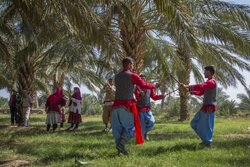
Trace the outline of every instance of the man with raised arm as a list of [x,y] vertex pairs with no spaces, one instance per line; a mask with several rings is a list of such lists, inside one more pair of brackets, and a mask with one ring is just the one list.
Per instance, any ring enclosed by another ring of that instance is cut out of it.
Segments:
[[[135,94],[137,101],[137,108],[140,116],[140,120],[143,136],[145,140],[149,140],[148,132],[153,128],[155,120],[153,115],[151,111],[151,98],[155,101],[165,98],[165,95],[157,95],[153,89],[141,89],[141,88],[137,86],[135,90]],[[145,81],[146,81],[146,79],[145,75],[140,75],[141,78]]]
[[191,126],[200,138],[202,141],[201,146],[209,147],[211,145],[213,137],[214,124],[215,112],[216,100],[217,84],[214,78],[215,70],[216,69],[212,66],[207,66],[203,69],[205,70],[204,73],[206,79],[207,77],[207,81],[201,84],[192,85],[188,85],[182,84],[181,85],[185,90],[190,92],[190,94],[201,96],[203,95],[203,104],[200,110],[195,115],[192,121],[191,122]]
[[115,100],[113,105],[112,118],[112,132],[116,143],[116,147],[118,151],[118,155],[127,155],[128,153],[125,146],[134,135],[135,132],[136,140],[136,144],[143,144],[144,140],[142,136],[142,132],[140,124],[140,120],[136,105],[136,101],[134,97],[134,90],[135,84],[143,89],[154,89],[160,86],[157,83],[156,85],[147,83],[139,77],[136,73],[132,72],[133,64],[133,60],[128,57],[122,60],[123,67],[122,71],[115,75],[115,85],[116,89],[115,96]]

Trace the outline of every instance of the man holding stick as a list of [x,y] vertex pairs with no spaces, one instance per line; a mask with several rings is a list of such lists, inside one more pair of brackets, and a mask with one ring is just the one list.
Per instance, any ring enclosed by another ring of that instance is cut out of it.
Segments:
[[[140,116],[140,120],[143,136],[145,140],[149,140],[148,132],[153,128],[155,120],[153,115],[151,111],[151,104],[150,99],[151,97],[154,101],[159,100],[165,98],[165,95],[157,95],[153,89],[141,89],[141,88],[137,86],[135,90],[135,94],[137,101],[137,108],[139,112]],[[140,76],[146,83],[146,79],[144,75],[140,75]]]
[[214,78],[215,70],[213,66],[207,66],[203,69],[205,70],[204,72],[205,78],[209,78],[208,79],[205,83],[193,85],[186,85],[181,83],[180,85],[187,91],[194,95],[200,96],[204,96],[203,100],[203,104],[200,110],[195,115],[192,121],[191,122],[191,126],[200,138],[202,141],[201,145],[207,147],[211,146],[213,136],[214,124],[215,113],[216,99],[217,84]]
[[133,68],[133,60],[128,57],[122,60],[123,70],[115,75],[115,85],[116,89],[115,96],[115,100],[113,105],[112,116],[112,132],[116,143],[116,147],[118,151],[118,155],[129,155],[125,147],[125,146],[134,135],[135,132],[136,140],[136,144],[143,144],[144,140],[142,134],[140,123],[139,116],[137,111],[136,102],[134,98],[134,84],[144,89],[154,89],[159,87],[159,84],[155,84],[157,85],[147,83],[143,80],[135,73],[131,71]]

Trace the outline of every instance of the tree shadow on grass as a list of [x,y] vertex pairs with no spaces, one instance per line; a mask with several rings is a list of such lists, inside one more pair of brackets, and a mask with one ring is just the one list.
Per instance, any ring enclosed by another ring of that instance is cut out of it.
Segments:
[[14,139],[20,137],[37,137],[41,135],[52,135],[52,134],[60,136],[71,135],[82,137],[95,137],[106,136],[107,134],[102,132],[99,127],[93,126],[94,127],[81,128],[75,131],[69,131],[65,129],[63,130],[59,130],[55,132],[49,131],[51,132],[47,132],[45,126],[34,126],[32,127],[27,128],[21,127],[19,127],[11,129],[12,130],[7,132],[9,133],[8,135],[12,138]]
[[42,134],[46,134],[47,133],[44,127],[40,126],[36,126],[32,127],[27,127],[29,128],[21,127],[17,127],[15,131],[13,131],[11,135],[13,139],[14,138],[17,138],[21,136],[24,137],[29,137],[34,136],[32,137],[38,136]]
[[216,162],[216,164],[221,164],[221,166],[225,166],[226,163],[227,165],[228,166],[235,166],[248,167],[250,163],[250,159],[249,155],[247,158],[247,156],[243,157],[237,157],[233,156],[231,157],[212,157],[210,160],[214,162]]
[[[44,165],[48,165],[51,162],[59,162],[63,160],[71,160],[78,159],[90,161],[102,157],[103,153],[98,150],[105,150],[105,148],[109,147],[110,143],[107,142],[103,143],[91,143],[87,142],[75,143],[65,143],[61,144],[56,142],[57,141],[51,142],[53,141],[46,141],[46,142],[35,145],[29,143],[21,145],[16,145],[15,148],[16,152],[19,154],[30,156],[34,156],[38,159],[35,163]],[[70,150],[65,152],[65,150],[59,148],[70,148]],[[44,149],[44,146],[49,148]]]
[[30,120],[31,124],[32,122],[36,122],[37,124],[37,122],[41,123],[39,122],[44,123],[45,123],[46,117],[33,117],[31,114],[29,122]]
[[183,125],[189,125],[190,120],[185,121],[171,120],[159,119],[161,120],[157,120],[157,124],[168,124]]
[[220,140],[216,141],[216,139],[213,143],[213,147],[228,149],[236,147],[241,147],[245,149],[250,146],[250,142],[249,138],[236,138],[230,139],[226,138],[225,140]]
[[81,129],[81,131],[88,132],[97,131],[101,132],[102,131],[102,127],[100,126],[92,126],[88,127],[85,127]]
[[88,122],[84,122],[83,125],[86,126],[101,126],[102,125],[101,121],[86,121]]
[[2,129],[8,127],[9,127],[10,123],[11,123],[10,118],[11,117],[1,117],[0,120],[1,126],[0,124],[0,129]]
[[[199,150],[204,149],[196,144],[183,143],[181,144],[177,144],[173,146],[167,147],[163,146],[157,147],[152,147],[143,149],[139,154],[139,155],[146,156],[151,156],[149,157],[155,156],[169,152],[176,152],[184,150],[195,151]],[[221,141],[215,141],[212,146],[212,148],[228,149],[236,147],[242,147],[243,149],[247,149],[249,148],[245,148],[250,146],[250,140],[246,138],[242,139],[227,140]],[[245,163],[245,162],[250,160],[250,158],[248,159],[243,159],[242,162],[238,162],[241,163]],[[230,162],[233,163],[233,162],[234,161]],[[239,161],[241,161],[240,159]]]
[[11,127],[8,125],[0,125],[0,129],[6,129]]
[[139,153],[139,155],[144,156],[150,157],[155,156],[169,152],[178,152],[183,150],[196,151],[202,148],[197,147],[197,145],[193,144],[183,143],[181,144],[177,144],[173,146],[167,147],[163,146],[157,147],[152,147],[143,149],[142,152]]
[[102,123],[99,121],[88,121],[90,122],[83,123],[82,128],[79,130],[84,133],[81,135],[87,136],[85,135],[92,136],[100,136],[108,134],[106,133],[105,133],[102,131],[104,127]]
[[152,139],[157,141],[158,140],[171,140],[176,139],[191,138],[197,138],[197,135],[191,132],[173,132],[169,133],[154,133],[150,134],[150,138],[152,138]]
[[[20,128],[24,128],[22,127],[10,127],[10,116],[8,117],[1,117],[0,120],[1,125],[0,126],[0,130],[3,129],[10,128],[20,130]],[[36,118],[31,118],[29,122],[31,123],[31,125],[30,127],[33,128],[39,128],[44,126],[41,125],[32,125],[32,123],[36,122],[37,123],[42,123],[40,122],[44,123],[46,121],[42,118],[40,118],[34,117]],[[29,129],[28,127],[27,129]]]
[[[3,128],[5,126],[9,126],[11,124],[10,115],[6,115],[6,117],[0,117],[0,124],[1,122],[0,129],[3,125]],[[32,117],[32,114],[30,117],[30,121],[29,121],[31,124],[35,122],[36,123],[44,123],[45,122],[45,118],[41,117]]]
[[88,154],[83,151],[81,152],[77,151],[79,152],[70,152],[66,154],[60,153],[62,152],[57,152],[49,153],[45,156],[38,160],[38,162],[42,164],[47,165],[51,162],[59,162],[63,160],[63,161],[67,160],[82,159],[89,161],[90,161],[96,158],[97,156],[98,155],[88,153]]
[[[53,133],[56,134],[61,135],[66,133],[64,132],[70,133],[74,133],[76,136],[77,134],[81,135],[84,133],[83,135],[91,135],[98,136],[102,135],[100,125],[98,125],[98,122],[87,122],[80,126],[80,128],[76,131],[69,131],[66,129],[61,130],[57,129],[57,131]],[[42,134],[50,134],[50,132],[47,132],[46,129],[46,125],[33,125],[27,128],[22,127],[18,127],[12,131],[12,137],[13,137],[24,136],[22,137],[38,136]],[[6,126],[2,127],[5,128],[6,128]],[[68,128],[67,126],[66,128]]]
[[84,136],[95,137],[106,136],[104,137],[108,136],[108,133],[103,132],[99,130],[94,130],[96,131],[88,132],[87,132],[83,134]]

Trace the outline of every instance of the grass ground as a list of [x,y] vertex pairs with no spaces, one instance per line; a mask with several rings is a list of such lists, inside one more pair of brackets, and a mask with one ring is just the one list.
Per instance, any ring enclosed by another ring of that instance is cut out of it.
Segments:
[[230,119],[216,118],[215,129],[214,142],[212,147],[203,149],[198,146],[199,140],[190,127],[188,122],[164,121],[158,118],[155,127],[150,136],[151,140],[142,145],[135,145],[133,140],[129,146],[130,156],[126,157],[118,157],[114,146],[114,142],[111,133],[106,134],[101,132],[103,126],[100,117],[90,117],[84,118],[84,124],[80,126],[79,131],[75,132],[60,131],[53,133],[49,133],[45,132],[45,124],[44,126],[45,115],[39,115],[33,114],[30,121],[32,125],[28,128],[17,128],[9,127],[9,115],[0,115],[0,167],[4,161],[13,160],[26,160],[30,162],[32,166],[37,166],[42,167],[47,166],[60,167],[64,166],[68,167],[76,165],[75,159],[85,162],[88,162],[87,166],[118,167],[128,167],[132,166],[137,167],[209,167],[243,166],[250,167],[250,118],[232,118]]

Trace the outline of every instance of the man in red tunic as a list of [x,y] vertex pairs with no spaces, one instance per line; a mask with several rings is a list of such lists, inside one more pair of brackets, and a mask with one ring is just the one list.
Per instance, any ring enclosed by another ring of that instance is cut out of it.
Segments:
[[212,142],[214,126],[215,110],[216,102],[216,98],[217,84],[213,76],[214,76],[215,70],[213,66],[206,66],[205,69],[204,74],[207,79],[207,81],[201,84],[191,85],[189,85],[181,84],[185,90],[190,92],[190,94],[201,96],[203,95],[203,104],[200,110],[195,115],[192,121],[191,122],[191,126],[200,138],[202,141],[201,145],[204,146],[210,146]]
[[[137,108],[140,116],[140,120],[143,136],[145,140],[149,140],[148,132],[153,128],[155,120],[153,115],[151,111],[151,98],[155,101],[165,98],[165,95],[157,95],[153,89],[142,89],[138,87],[137,86],[135,90],[135,94],[137,101]],[[146,81],[146,79],[144,75],[140,75],[141,78],[145,81]]]
[[143,89],[154,89],[160,86],[157,83],[156,85],[147,83],[143,80],[135,73],[131,71],[133,67],[133,60],[130,58],[124,58],[122,62],[123,66],[123,70],[115,75],[115,85],[116,89],[115,96],[115,100],[113,105],[112,116],[112,132],[115,139],[116,145],[117,150],[119,155],[127,155],[128,153],[125,146],[134,135],[135,132],[136,138],[136,144],[143,144],[144,140],[142,136],[142,132],[140,124],[140,119],[137,111],[136,102],[134,96],[134,90],[135,84]]
[[14,126],[14,123],[18,124],[16,123],[18,123],[18,119],[17,106],[17,95],[18,97],[17,92],[14,88],[12,91],[12,93],[10,97],[9,104],[11,116],[11,126]]

